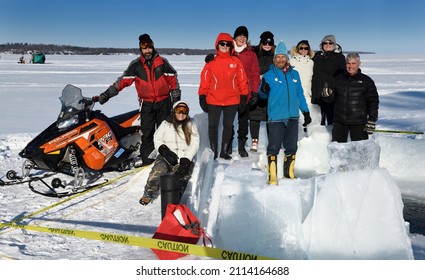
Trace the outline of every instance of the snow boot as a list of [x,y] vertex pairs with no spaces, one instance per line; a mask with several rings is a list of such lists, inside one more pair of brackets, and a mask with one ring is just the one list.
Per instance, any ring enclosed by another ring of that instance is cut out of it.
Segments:
[[143,196],[140,198],[139,203],[144,206],[148,205],[148,204],[153,202],[157,197],[158,199],[159,193],[157,192],[150,192],[145,190]]
[[248,157],[248,153],[245,148],[246,140],[238,140],[238,152],[241,157]]
[[285,154],[284,157],[284,173],[283,171],[284,176],[282,177],[286,178],[293,179],[295,178],[294,172],[295,160],[295,154]]
[[230,155],[232,154],[233,148],[232,150],[232,145],[233,141],[231,141],[228,147],[227,154]]
[[258,150],[258,139],[252,139],[252,145],[250,149],[250,151],[255,152],[259,151]]
[[216,143],[212,143],[210,146],[210,147],[214,154],[214,159],[217,159],[218,153],[218,144]]
[[223,143],[225,144],[222,144],[220,155],[220,159],[221,158],[228,160],[230,160],[233,158],[228,154],[229,144],[227,143]]
[[268,184],[273,185],[278,185],[277,170],[277,156],[273,155],[268,155],[268,169],[269,177]]

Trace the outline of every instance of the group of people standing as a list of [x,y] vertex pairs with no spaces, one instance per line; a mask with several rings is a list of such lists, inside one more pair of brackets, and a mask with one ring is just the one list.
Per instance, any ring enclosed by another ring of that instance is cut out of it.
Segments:
[[[294,171],[295,155],[297,150],[298,132],[298,119],[301,111],[304,117],[304,126],[308,125],[311,121],[310,113],[304,93],[300,75],[291,65],[287,49],[283,41],[275,46],[273,33],[267,30],[260,35],[260,44],[253,48],[248,41],[248,29],[244,26],[238,26],[235,31],[233,37],[227,33],[220,33],[215,41],[216,56],[207,56],[205,65],[201,73],[201,80],[199,90],[199,100],[201,108],[208,114],[209,125],[208,129],[210,144],[215,158],[231,159],[233,128],[233,124],[236,114],[238,114],[238,152],[241,157],[248,157],[245,149],[249,127],[252,140],[251,151],[257,151],[259,142],[260,121],[267,121],[268,147],[267,145],[269,184],[277,184],[277,156],[283,145],[285,153],[284,172],[284,178],[295,178]],[[297,62],[301,67],[308,68],[305,64],[304,55],[310,54],[308,41],[304,40],[298,44],[298,48],[303,47],[304,57],[300,52]],[[220,153],[218,149],[218,129],[221,112],[223,115],[223,127]],[[310,68],[305,71],[305,75],[311,78],[313,63]],[[306,90],[307,94],[311,94],[311,90]],[[311,62],[312,55],[307,62]]]
[[[333,35],[327,35],[322,39],[319,51],[315,54],[307,40],[302,40],[290,50],[290,58],[286,46],[282,40],[276,47],[273,32],[267,31],[261,33],[259,46],[250,46],[248,29],[244,26],[238,26],[235,31],[233,37],[228,33],[221,33],[217,36],[214,47],[216,52],[205,57],[205,64],[200,76],[199,103],[202,110],[208,114],[208,133],[210,146],[215,158],[231,159],[233,138],[235,133],[233,124],[237,114],[238,122],[237,136],[238,142],[238,152],[241,157],[247,157],[246,144],[250,131],[252,141],[250,150],[254,152],[258,151],[260,123],[266,120],[268,143],[267,148],[269,184],[278,184],[277,171],[277,157],[281,148],[284,149],[283,178],[295,178],[294,167],[297,148],[300,111],[303,116],[305,127],[313,121],[310,115],[310,109],[320,111],[320,125],[333,125],[333,141],[346,142],[349,132],[352,140],[368,139],[368,134],[373,132],[377,118],[379,98],[375,85],[371,79],[360,71],[360,56],[356,53],[351,53],[345,58]],[[142,197],[140,203],[145,206],[158,196],[160,175],[169,172],[185,177],[190,176],[193,159],[199,146],[199,137],[197,129],[190,119],[188,104],[182,101],[176,70],[155,50],[153,41],[147,33],[139,36],[140,57],[132,61],[121,77],[104,92],[92,99],[103,104],[123,89],[135,83],[140,105],[142,138],[140,151],[141,165],[149,165],[155,161]],[[218,129],[221,115],[223,123],[222,137],[219,150],[219,133]]]
[[[277,157],[282,146],[284,150],[283,178],[295,178],[294,169],[298,138],[299,117],[301,112],[304,118],[303,127],[309,125],[312,121],[310,110],[317,111],[317,118],[321,125],[332,125],[332,141],[346,142],[349,134],[352,141],[368,139],[368,135],[373,133],[378,116],[379,97],[374,81],[360,72],[360,58],[358,53],[349,53],[346,58],[342,52],[342,48],[337,43],[334,35],[325,35],[320,44],[320,50],[316,53],[312,50],[308,40],[302,40],[290,50],[291,58],[289,58],[286,46],[282,41],[275,47],[273,33],[266,31],[261,34],[259,46],[253,47],[248,42],[248,29],[244,26],[238,26],[233,37],[227,33],[220,33],[215,42],[216,55],[207,55],[205,65],[201,73],[201,80],[198,93],[200,105],[204,112],[208,113],[209,124],[208,129],[210,144],[215,158],[231,159],[233,136],[233,122],[237,113],[238,117],[238,152],[241,157],[249,156],[245,149],[249,125],[252,140],[251,151],[258,151],[260,121],[267,121],[267,131],[268,143],[267,148],[269,184],[278,184],[277,173]],[[221,113],[223,116],[223,127],[220,153],[218,149],[218,128]]]

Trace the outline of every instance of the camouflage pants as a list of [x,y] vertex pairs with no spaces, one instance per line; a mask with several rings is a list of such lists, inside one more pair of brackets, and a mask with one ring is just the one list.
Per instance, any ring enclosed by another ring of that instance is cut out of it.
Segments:
[[[163,156],[158,155],[149,174],[145,188],[145,192],[153,194],[159,194],[160,186],[160,177],[165,174],[169,173],[173,173],[179,168],[179,164],[172,166],[165,160]],[[193,164],[192,164],[188,173],[188,174],[181,178],[180,177],[180,182],[181,188],[185,187],[191,176],[193,169]]]

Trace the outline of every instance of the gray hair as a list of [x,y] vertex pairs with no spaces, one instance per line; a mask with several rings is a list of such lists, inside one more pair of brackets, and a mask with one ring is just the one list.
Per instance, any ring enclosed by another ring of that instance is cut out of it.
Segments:
[[346,61],[352,60],[353,59],[359,61],[360,61],[360,57],[358,53],[356,52],[351,52],[349,53],[348,53],[346,57]]

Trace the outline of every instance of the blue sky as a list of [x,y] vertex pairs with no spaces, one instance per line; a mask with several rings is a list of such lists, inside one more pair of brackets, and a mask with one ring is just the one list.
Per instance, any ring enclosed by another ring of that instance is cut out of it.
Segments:
[[211,49],[219,32],[229,32],[232,36],[234,31],[240,24],[249,28],[249,39],[253,45],[258,44],[260,34],[267,29],[275,33],[275,41],[283,40],[289,48],[302,39],[308,39],[313,48],[317,49],[324,35],[333,34],[343,50],[372,51],[379,54],[416,53],[425,53],[425,1],[421,0],[404,1],[388,0],[362,0],[348,1],[314,0],[288,1],[280,0],[258,1],[237,0],[229,1],[217,0],[213,1],[191,0],[184,1],[168,0],[43,0],[0,0],[0,43],[39,43],[82,46],[87,47],[115,47],[132,48],[138,46],[138,35],[145,33],[150,34],[157,47],[196,48]]

